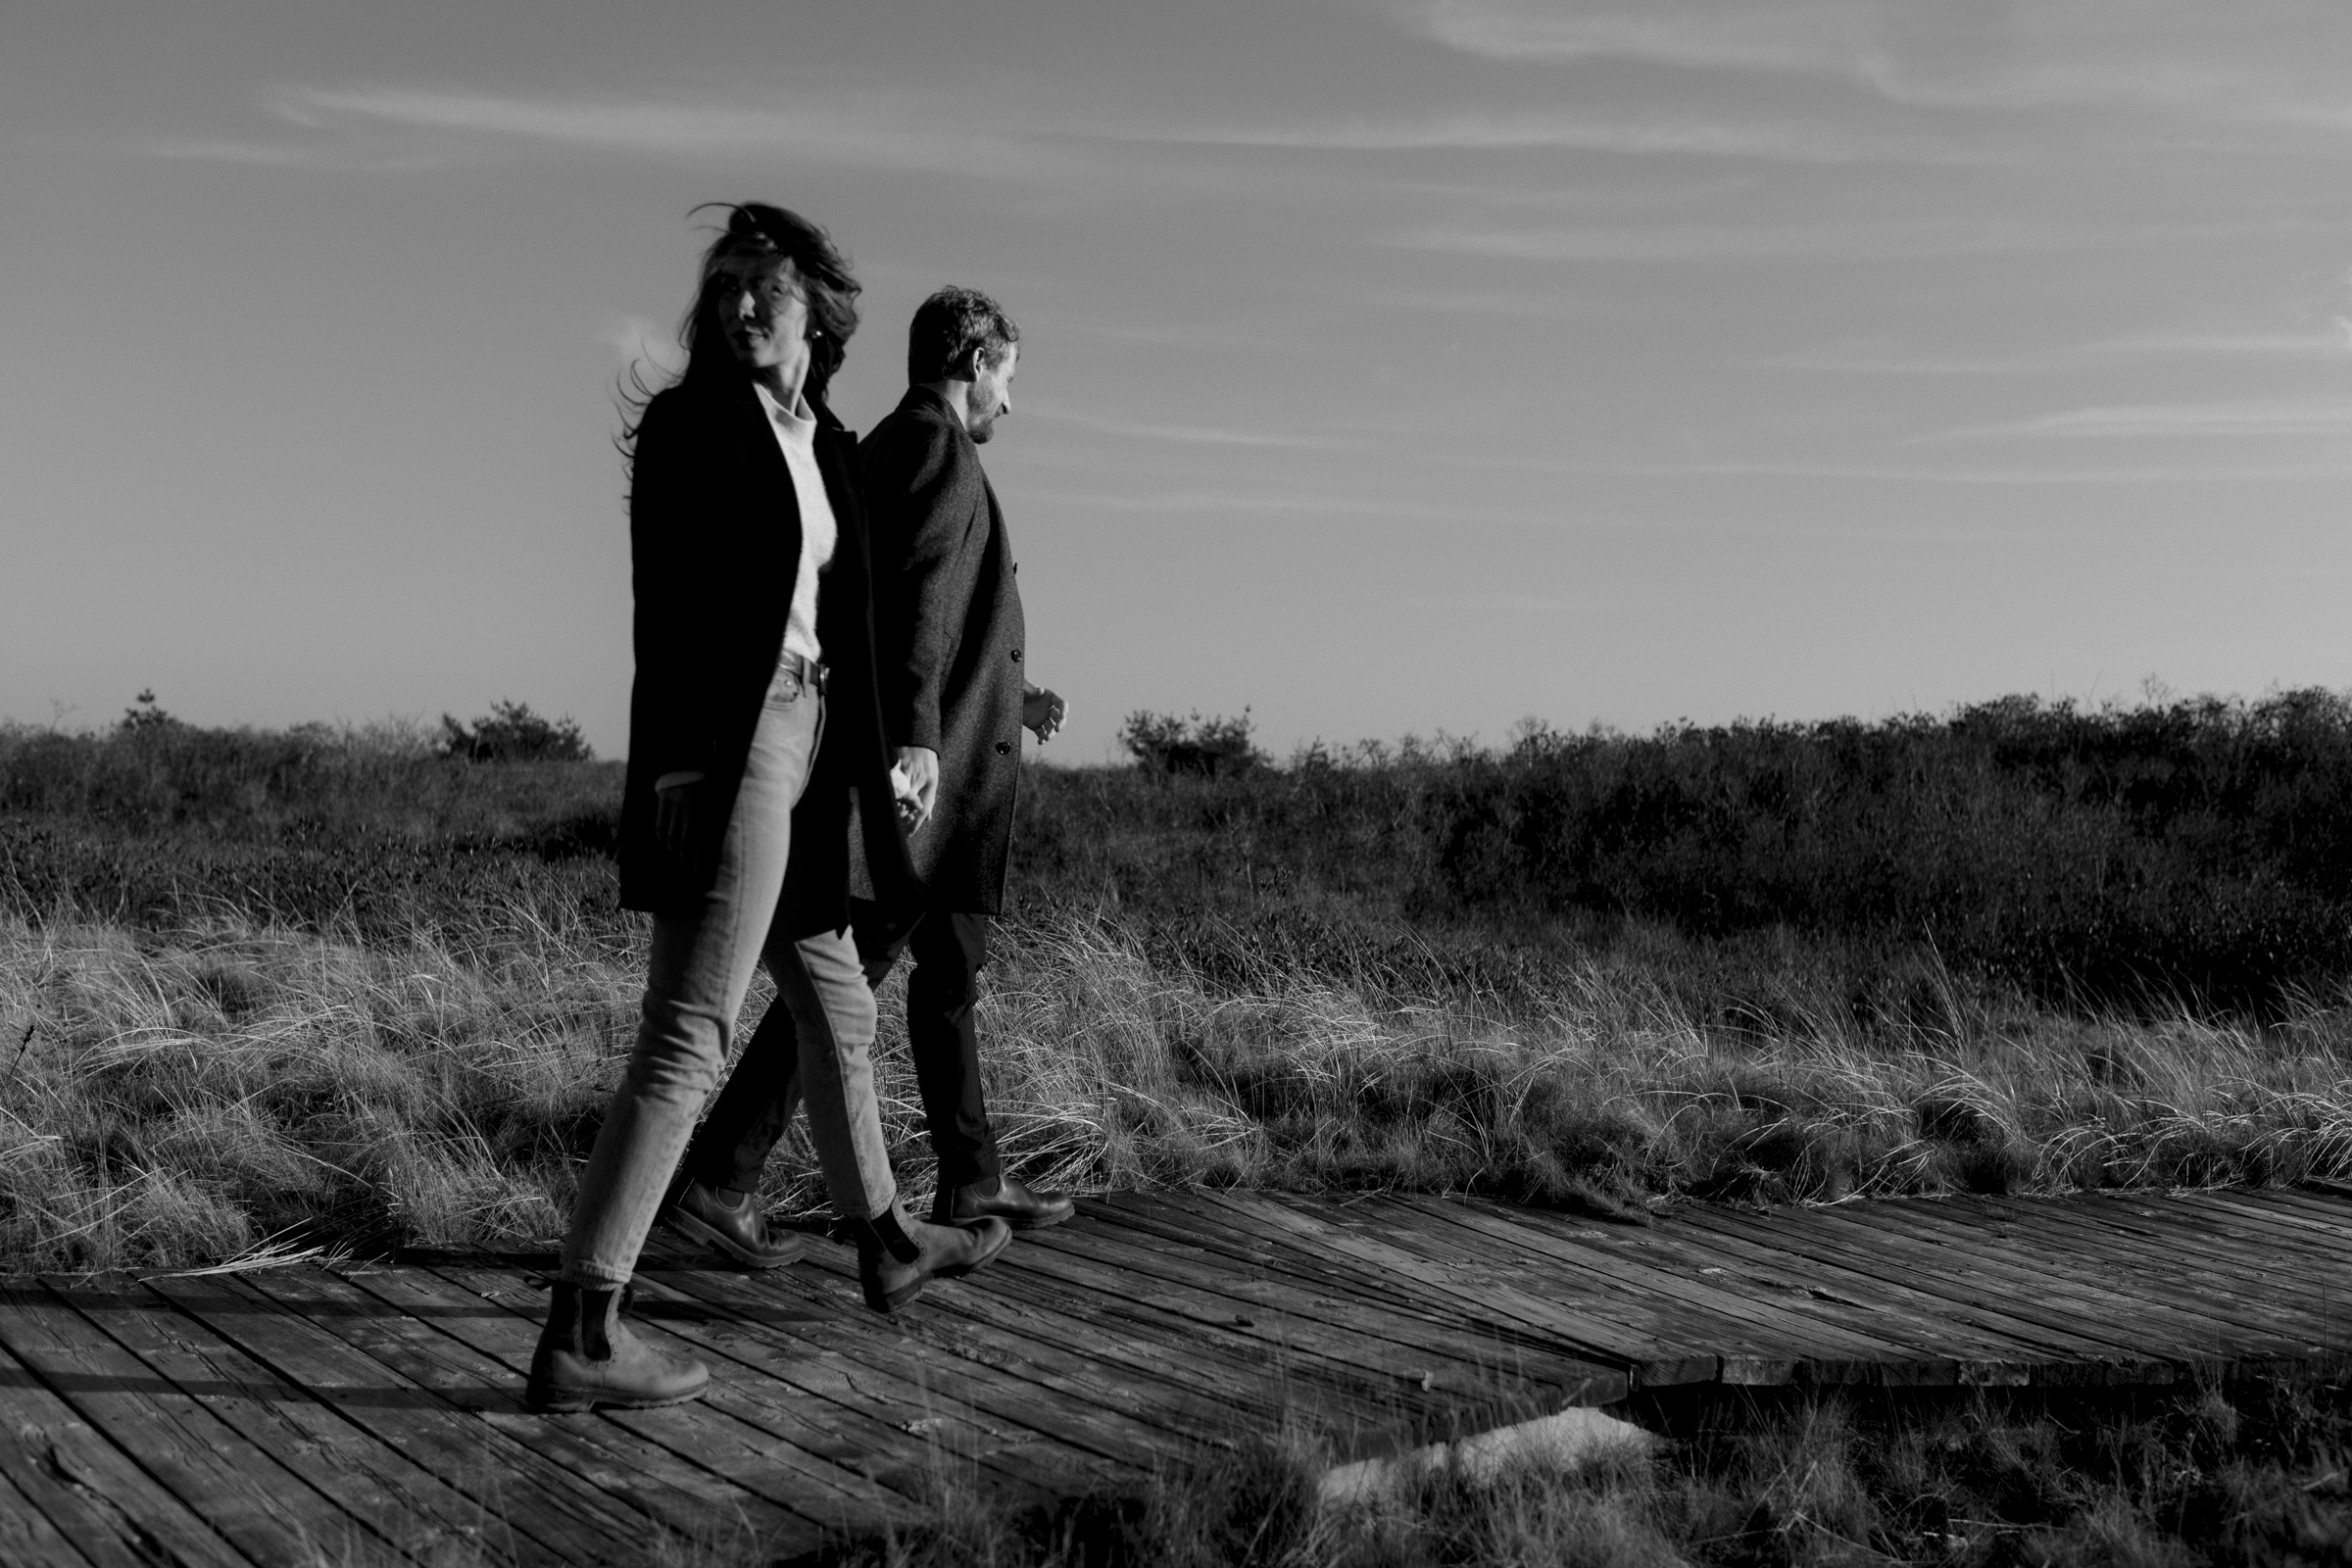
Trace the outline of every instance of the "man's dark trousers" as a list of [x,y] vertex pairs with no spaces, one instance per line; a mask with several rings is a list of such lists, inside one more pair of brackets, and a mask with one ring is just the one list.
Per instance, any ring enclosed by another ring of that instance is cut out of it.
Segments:
[[[853,928],[868,984],[877,989],[903,955],[914,962],[906,989],[909,1047],[943,1188],[967,1186],[997,1178],[1001,1165],[982,1092],[974,1012],[978,972],[987,959],[989,915],[937,909],[894,933],[882,925],[874,905],[852,901]],[[787,1009],[770,1005],[716,1102],[698,1130],[684,1163],[685,1175],[714,1190],[756,1191],[772,1149],[780,1142],[800,1100],[797,1037]]]

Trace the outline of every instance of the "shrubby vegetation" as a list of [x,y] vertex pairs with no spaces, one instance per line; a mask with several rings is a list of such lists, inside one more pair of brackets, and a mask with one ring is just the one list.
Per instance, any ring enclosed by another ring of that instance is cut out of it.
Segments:
[[[2016,700],[1932,719],[1565,737],[1531,729],[1504,753],[1413,744],[1306,749],[1287,766],[1193,771],[1139,744],[1140,766],[1028,770],[1005,944],[988,983],[991,1095],[1009,1152],[1037,1180],[1467,1190],[1635,1219],[1672,1194],[1749,1199],[2341,1176],[2352,1172],[2345,1041],[2352,714],[2325,693],[2180,704],[2099,713]],[[0,731],[0,1027],[16,1055],[0,1079],[0,1251],[44,1267],[208,1260],[276,1237],[346,1242],[523,1240],[552,1230],[634,1020],[644,926],[612,902],[616,762],[465,760],[421,728],[207,731],[161,715],[97,735]],[[916,1186],[928,1161],[902,1062],[884,1061],[889,1135]],[[1154,745],[1247,735],[1246,719],[1131,724]],[[784,1160],[771,1200],[813,1206],[813,1170]]]
[[[1204,781],[1172,777],[1158,793],[1110,777],[1034,796],[1024,854],[1100,869],[1110,842],[1148,839],[1162,867],[1276,893],[1300,884],[1379,904],[1416,921],[1526,923],[1560,917],[1653,920],[1696,940],[1766,932],[1932,950],[1954,968],[2008,983],[2045,1001],[2130,1006],[2274,1009],[2352,977],[2352,701],[2310,689],[2244,703],[2206,698],[2102,710],[2013,697],[1936,717],[1670,727],[1645,737],[1529,728],[1500,754],[1459,745],[1304,749],[1287,770]],[[1147,774],[1183,772],[1134,737],[1183,725],[1137,715],[1129,736]]]
[[[2340,1564],[2352,1532],[2352,1485],[2343,1466],[2352,1425],[2340,1373],[2323,1371],[2163,1395],[1905,1392],[1875,1395],[1718,1394],[1644,1417],[1669,1438],[1651,1454],[1606,1452],[1567,1471],[1529,1462],[1485,1479],[1441,1472],[1371,1507],[1317,1508],[1314,1483],[1322,1460],[1311,1432],[1212,1462],[1132,1498],[1090,1499],[1021,1514],[987,1496],[951,1491],[934,1525],[844,1551],[844,1568],[1769,1568],[1843,1564],[2047,1565]],[[708,1563],[764,1561],[756,1549],[701,1554]]]
[[1119,742],[1148,773],[1233,777],[1262,768],[1270,760],[1250,740],[1252,723],[1247,708],[1240,718],[1216,717],[1204,719],[1197,710],[1184,718],[1141,710],[1129,714],[1118,736]]
[[580,726],[567,716],[553,721],[534,712],[526,704],[502,701],[494,705],[492,713],[466,725],[443,713],[441,755],[470,761],[585,761],[594,759]]

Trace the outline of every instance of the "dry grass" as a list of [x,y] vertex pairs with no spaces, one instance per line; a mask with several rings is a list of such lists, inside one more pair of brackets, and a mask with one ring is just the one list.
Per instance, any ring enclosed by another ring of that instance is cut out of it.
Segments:
[[[2286,1180],[2352,1173],[2352,1060],[2345,1008],[2309,1005],[2278,1025],[2101,1022],[1967,1001],[1948,983],[1930,1022],[1862,1024],[1836,997],[1807,995],[1797,981],[1740,1028],[1697,1019],[1675,999],[1673,944],[1659,933],[1577,957],[1538,1007],[1393,995],[1272,964],[1238,990],[1153,958],[1117,923],[1077,916],[1009,930],[982,1010],[991,1102],[1007,1157],[1030,1180],[1084,1189],[1200,1183],[1307,1189],[1474,1191],[1634,1218],[1670,1194],[1788,1200],[1878,1194]],[[0,933],[0,1259],[17,1268],[189,1268],[287,1248],[516,1243],[554,1236],[634,1024],[643,950],[630,928],[516,905],[463,929],[417,927],[401,943],[227,922],[173,932],[9,921]],[[903,1180],[919,1193],[929,1166],[910,1071],[888,1050],[881,1060],[885,1117]],[[793,1210],[822,1206],[813,1161],[797,1135],[773,1168],[770,1200]],[[899,982],[884,994],[884,1041],[898,1041]]]
[[2352,1509],[2345,1455],[2352,1439],[2352,1407],[2339,1375],[2325,1370],[2168,1396],[1974,1392],[1716,1397],[1643,1417],[1669,1438],[1649,1454],[1602,1450],[1567,1467],[1529,1458],[1485,1477],[1446,1470],[1366,1503],[1317,1507],[1315,1478],[1326,1460],[1311,1433],[1297,1433],[1165,1479],[1139,1495],[1018,1514],[975,1497],[944,1497],[932,1526],[846,1549],[838,1560],[863,1568],[1196,1568],[1249,1563],[1263,1568],[1637,1568],[1690,1564],[1770,1568],[1854,1564],[2063,1565],[2320,1564],[2344,1562]]

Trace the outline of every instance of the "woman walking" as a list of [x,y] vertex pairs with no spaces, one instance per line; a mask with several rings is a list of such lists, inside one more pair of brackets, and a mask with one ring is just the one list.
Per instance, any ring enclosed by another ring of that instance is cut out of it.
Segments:
[[[941,1227],[911,1219],[900,1204],[881,1131],[869,1058],[876,1009],[846,928],[851,789],[877,803],[893,795],[875,689],[866,538],[851,476],[854,442],[822,401],[857,320],[855,279],[823,231],[782,208],[737,205],[703,259],[701,284],[682,335],[689,362],[677,384],[653,397],[634,431],[630,510],[636,671],[620,844],[621,903],[654,915],[649,977],[634,1048],[581,1181],[550,1314],[532,1362],[526,1397],[537,1408],[641,1407],[685,1401],[704,1390],[707,1368],[637,1338],[620,1318],[623,1290],[726,1052],[756,965],[764,956],[795,1024],[811,1135],[834,1207],[857,1238],[867,1302],[888,1311],[937,1276],[979,1268],[1010,1240],[1004,1223]],[[914,892],[895,810],[862,810],[868,859],[898,901]]]

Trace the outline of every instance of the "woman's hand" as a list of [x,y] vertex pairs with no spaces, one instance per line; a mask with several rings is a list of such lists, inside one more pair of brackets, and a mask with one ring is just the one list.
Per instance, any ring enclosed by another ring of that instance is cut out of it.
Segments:
[[933,812],[940,781],[938,753],[928,748],[903,746],[898,749],[898,764],[894,771],[904,778],[906,787],[898,791],[903,820],[910,833],[924,826]]
[[657,808],[654,827],[657,840],[670,854],[683,858],[687,855],[702,807],[705,782],[698,779],[657,790]]

